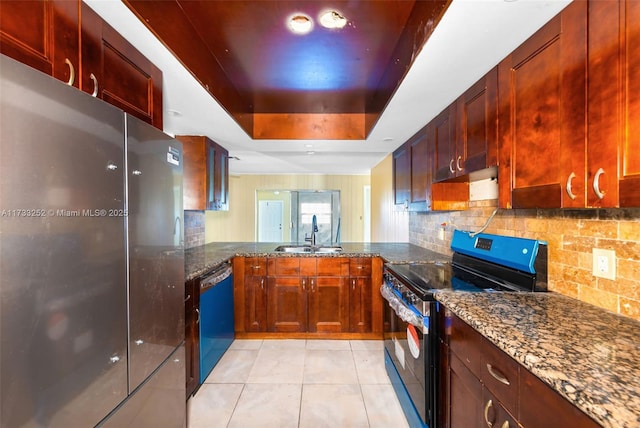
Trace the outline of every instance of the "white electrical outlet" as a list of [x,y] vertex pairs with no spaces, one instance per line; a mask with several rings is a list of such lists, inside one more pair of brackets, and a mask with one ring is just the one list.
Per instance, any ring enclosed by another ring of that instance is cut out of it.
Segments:
[[616,258],[614,250],[609,250],[593,248],[593,276],[614,280],[615,280],[616,270]]

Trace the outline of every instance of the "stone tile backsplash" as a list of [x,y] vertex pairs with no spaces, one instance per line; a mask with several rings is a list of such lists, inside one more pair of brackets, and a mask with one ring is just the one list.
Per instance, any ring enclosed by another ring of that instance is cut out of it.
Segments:
[[204,211],[184,210],[184,237],[185,249],[191,248],[203,245],[205,244],[205,215]]
[[[549,252],[549,289],[635,319],[640,319],[640,209],[587,209],[583,210],[515,209],[500,209],[487,228],[487,233],[524,237],[547,241]],[[409,221],[409,237],[410,243],[445,254],[450,254],[450,241],[454,229],[477,230],[483,226],[497,205],[497,200],[471,202],[468,211],[450,211],[423,213],[411,213]],[[592,248],[610,249],[616,251],[616,280],[610,280],[592,276]]]

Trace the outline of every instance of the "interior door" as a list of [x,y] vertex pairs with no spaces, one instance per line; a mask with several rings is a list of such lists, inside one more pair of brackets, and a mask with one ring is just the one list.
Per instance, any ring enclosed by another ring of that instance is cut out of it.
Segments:
[[258,217],[258,242],[283,242],[283,201],[279,200],[259,200]]

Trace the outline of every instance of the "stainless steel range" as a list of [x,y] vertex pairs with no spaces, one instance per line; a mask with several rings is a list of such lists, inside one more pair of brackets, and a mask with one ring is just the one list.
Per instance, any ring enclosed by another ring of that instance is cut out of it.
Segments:
[[451,248],[454,253],[450,263],[386,264],[381,292],[387,303],[385,307],[385,365],[404,412],[411,427],[437,427],[437,388],[438,350],[436,320],[440,307],[434,296],[440,290],[451,290],[466,292],[486,292],[491,291],[514,292],[547,291],[547,247],[545,243],[535,240],[495,235],[454,231]]

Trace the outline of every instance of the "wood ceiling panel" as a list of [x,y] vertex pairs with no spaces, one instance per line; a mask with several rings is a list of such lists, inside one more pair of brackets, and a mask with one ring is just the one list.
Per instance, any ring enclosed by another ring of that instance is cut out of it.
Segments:
[[[237,120],[244,120],[244,128],[252,136],[260,135],[261,130],[247,120],[246,115],[258,115],[316,114],[323,115],[322,123],[326,123],[326,118],[344,114],[362,114],[362,129],[357,132],[358,137],[368,134],[408,69],[413,59],[435,27],[450,1],[446,0],[417,1],[413,0],[312,0],[302,1],[280,0],[185,0],[159,1],[124,0],[127,4],[203,83],[207,82],[211,92]],[[293,34],[287,27],[288,17],[298,13],[307,14],[314,22],[313,31],[304,35]],[[319,24],[318,17],[325,10],[335,10],[347,18],[348,24],[342,29],[326,29]],[[268,135],[276,135],[278,130],[270,129]],[[353,132],[349,132],[344,138],[353,138]]]

